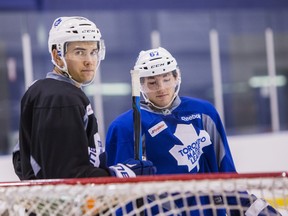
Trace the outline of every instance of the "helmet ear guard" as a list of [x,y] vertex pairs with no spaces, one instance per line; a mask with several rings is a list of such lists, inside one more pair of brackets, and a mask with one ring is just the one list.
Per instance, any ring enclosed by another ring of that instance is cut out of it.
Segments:
[[100,60],[104,60],[105,59],[106,49],[105,44],[103,39],[100,39],[99,46],[99,56]]

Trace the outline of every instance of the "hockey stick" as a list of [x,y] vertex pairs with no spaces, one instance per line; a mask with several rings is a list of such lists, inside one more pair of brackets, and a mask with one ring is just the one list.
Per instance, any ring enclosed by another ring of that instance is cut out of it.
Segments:
[[[139,71],[135,70],[131,70],[130,73],[131,73],[131,77],[132,97],[133,119],[134,139],[134,159],[138,160],[142,160],[142,142],[141,138],[142,134],[141,129],[141,120],[140,99],[140,82]],[[144,205],[144,203],[143,198],[138,198],[136,201],[137,208],[139,208]],[[144,215],[144,211],[141,211],[140,214],[142,216]]]
[[140,101],[140,82],[139,71],[135,70],[131,70],[130,72],[131,74],[132,94],[132,101],[133,115],[133,119],[134,139],[134,159],[138,160],[142,160],[142,144],[141,135],[142,137],[141,130],[141,120]]

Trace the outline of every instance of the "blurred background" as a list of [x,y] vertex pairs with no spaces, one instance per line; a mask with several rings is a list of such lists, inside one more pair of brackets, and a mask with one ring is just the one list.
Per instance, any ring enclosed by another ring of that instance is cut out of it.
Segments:
[[[288,170],[285,154],[288,150],[288,95],[288,0],[208,0],[204,1],[188,0],[147,0],[143,1],[127,0],[80,0],[0,0],[0,155],[7,157],[10,163],[12,150],[18,138],[18,129],[21,98],[28,86],[35,80],[45,77],[47,72],[53,70],[47,46],[48,33],[54,19],[60,16],[84,16],[94,21],[100,30],[106,45],[106,59],[101,62],[100,70],[94,83],[84,89],[93,104],[99,122],[102,139],[104,142],[107,128],[114,118],[131,107],[130,73],[140,50],[162,46],[169,50],[177,60],[182,73],[182,84],[179,94],[205,99],[213,103],[218,110],[223,120],[237,165],[245,155],[248,166],[257,159],[266,168],[260,169],[239,168],[243,171],[267,171]],[[277,163],[277,167],[266,166]],[[245,150],[244,154],[239,152]]]

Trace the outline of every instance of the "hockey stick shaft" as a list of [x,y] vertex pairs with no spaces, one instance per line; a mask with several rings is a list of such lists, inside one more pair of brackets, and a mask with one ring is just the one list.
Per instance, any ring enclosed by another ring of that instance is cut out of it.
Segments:
[[[140,82],[139,71],[135,70],[130,70],[131,76],[132,96],[133,120],[134,138],[134,159],[138,160],[142,160],[142,142],[141,138],[142,134],[141,129],[141,120],[140,99]],[[137,209],[144,205],[144,202],[142,198],[140,198],[136,200]],[[144,211],[140,211],[140,216],[144,216]]]
[[142,144],[141,135],[142,137],[141,130],[141,120],[140,101],[140,82],[139,71],[135,70],[131,70],[132,98],[133,118],[134,139],[134,158],[137,160],[142,160]]

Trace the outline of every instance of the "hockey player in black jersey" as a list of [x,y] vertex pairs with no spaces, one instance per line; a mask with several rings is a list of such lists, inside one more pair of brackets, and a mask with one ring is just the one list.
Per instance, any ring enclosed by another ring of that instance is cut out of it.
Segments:
[[98,128],[97,121],[89,100],[82,90],[82,86],[90,84],[93,80],[96,72],[101,60],[103,60],[105,55],[105,48],[100,31],[93,22],[83,17],[59,17],[54,21],[49,34],[48,45],[49,50],[54,67],[52,72],[49,72],[46,77],[33,83],[26,92],[21,101],[21,112],[19,134],[19,143],[17,144],[13,153],[13,161],[15,172],[21,180],[38,179],[72,178],[109,176],[128,177],[139,175],[155,173],[155,169],[150,161],[139,161],[131,159],[123,163],[108,167],[106,167],[106,156],[98,132]]

